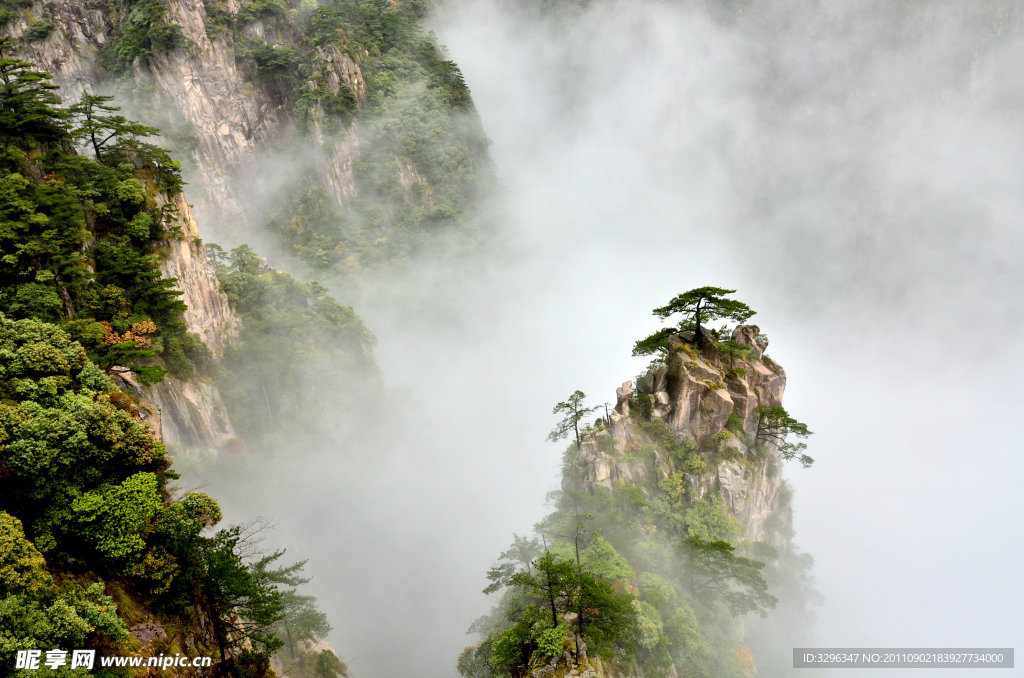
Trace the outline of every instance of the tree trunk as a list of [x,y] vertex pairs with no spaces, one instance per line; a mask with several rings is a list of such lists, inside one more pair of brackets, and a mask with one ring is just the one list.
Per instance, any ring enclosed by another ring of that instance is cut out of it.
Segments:
[[226,631],[220,618],[216,613],[209,611],[209,616],[221,658],[221,673],[226,676],[234,675],[234,671],[227,669],[228,653]]
[[701,330],[701,300],[699,300],[695,310],[695,343],[698,345],[703,345],[703,340]]

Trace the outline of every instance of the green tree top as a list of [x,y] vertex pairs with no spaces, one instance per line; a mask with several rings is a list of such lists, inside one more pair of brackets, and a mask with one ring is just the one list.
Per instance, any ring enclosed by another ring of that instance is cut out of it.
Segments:
[[734,554],[735,547],[727,541],[707,541],[695,536],[690,536],[680,544],[685,560],[690,592],[697,597],[724,603],[732,615],[737,616],[752,612],[765,617],[767,610],[775,607],[778,600],[768,592],[767,584],[761,572],[764,567],[763,563]]
[[120,108],[109,104],[114,97],[84,93],[79,102],[70,107],[69,111],[76,126],[72,132],[74,140],[88,143],[92,149],[97,160],[103,160],[103,154],[109,143],[136,145],[138,138],[158,135],[160,130],[129,120],[121,115],[110,115]]
[[598,407],[585,408],[583,403],[586,396],[581,390],[575,390],[568,399],[555,405],[552,411],[553,414],[565,414],[548,436],[548,440],[555,442],[566,437],[570,432],[574,432],[578,450],[580,443],[579,422],[588,415],[598,409]]
[[676,296],[664,306],[653,309],[652,313],[664,320],[676,314],[684,314],[684,317],[677,326],[665,328],[637,342],[634,346],[633,355],[648,355],[665,350],[670,335],[687,330],[694,330],[695,340],[700,345],[706,340],[703,328],[706,324],[718,319],[730,319],[741,324],[756,313],[742,302],[727,297],[737,291],[708,286],[690,290]]
[[59,87],[51,83],[52,76],[44,72],[30,70],[34,64],[7,56],[15,51],[15,41],[10,36],[2,36],[0,40],[0,139],[23,143],[26,138],[33,138],[42,141],[54,141],[62,139],[65,133],[64,121],[67,115],[58,108],[61,99],[54,91]]

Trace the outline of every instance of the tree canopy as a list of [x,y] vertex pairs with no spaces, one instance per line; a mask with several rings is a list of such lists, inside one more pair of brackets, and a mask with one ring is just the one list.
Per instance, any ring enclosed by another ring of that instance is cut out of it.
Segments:
[[[9,58],[10,38],[0,38],[0,267],[0,666],[13,666],[16,650],[91,647],[103,654],[133,654],[139,647],[124,623],[144,615],[181,626],[191,648],[220,658],[219,675],[258,675],[287,632],[304,642],[325,631],[326,621],[297,590],[301,565],[270,567],[281,553],[261,558],[247,554],[237,527],[212,531],[222,516],[215,499],[198,491],[175,497],[167,481],[176,478],[162,443],[147,424],[145,408],[117,388],[112,373],[132,370],[143,380],[163,374],[157,359],[181,376],[188,373],[202,343],[188,332],[175,280],[162,277],[159,249],[175,234],[167,201],[181,187],[176,164],[163,150],[139,140],[156,131],[118,116],[106,97],[86,96],[69,114],[60,107],[48,74],[34,71],[29,63]],[[344,673],[342,664],[326,650],[309,659],[325,677]],[[92,153],[80,156],[73,148],[83,141]],[[133,609],[118,609],[128,599]]]
[[760,444],[774,444],[781,457],[786,460],[797,459],[806,468],[813,464],[814,459],[803,452],[806,448],[806,444],[802,441],[792,442],[787,438],[791,434],[799,438],[804,439],[813,434],[806,424],[795,419],[780,405],[773,406],[759,406],[755,408],[755,413],[758,419],[758,426],[756,434],[756,441]]
[[757,313],[742,302],[727,297],[737,291],[716,287],[707,286],[689,290],[674,297],[664,306],[653,309],[652,314],[664,320],[681,313],[683,317],[677,325],[664,328],[635,343],[632,355],[649,355],[666,350],[669,336],[688,330],[694,331],[694,341],[699,344],[706,341],[706,325],[714,320],[727,319],[741,324]]
[[599,409],[599,407],[584,407],[584,401],[587,395],[579,390],[575,390],[566,401],[560,402],[554,406],[552,413],[557,415],[562,413],[563,417],[548,435],[548,440],[555,442],[565,438],[570,432],[574,433],[576,444],[578,449],[581,442],[579,424],[585,417]]

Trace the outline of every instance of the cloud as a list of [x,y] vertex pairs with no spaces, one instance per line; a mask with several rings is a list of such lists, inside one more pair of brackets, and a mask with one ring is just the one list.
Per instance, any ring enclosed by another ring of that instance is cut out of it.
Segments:
[[324,449],[297,449],[257,477],[237,476],[218,491],[237,515],[274,515],[279,539],[309,561],[315,591],[336,628],[331,642],[361,678],[451,675],[469,623],[486,609],[484,573],[515,532],[524,533],[544,513],[543,496],[558,485],[559,449],[542,441],[553,423],[549,408],[578,387],[600,403],[644,366],[628,355],[633,341],[658,327],[649,310],[688,288],[709,284],[737,288],[772,341],[770,352],[789,372],[788,408],[813,428],[811,471],[794,470],[797,543],[815,557],[824,604],[817,633],[822,645],[1011,646],[1024,593],[1015,573],[1023,542],[1013,519],[1024,513],[1016,478],[1024,470],[1013,430],[1022,364],[1019,357],[1024,157],[1020,110],[1021,11],[1011,2],[652,2],[596,2],[546,15],[520,3],[483,0],[445,3],[432,23],[474,93],[503,188],[492,242],[419,262],[347,298],[379,336],[378,359],[387,388],[374,416]]

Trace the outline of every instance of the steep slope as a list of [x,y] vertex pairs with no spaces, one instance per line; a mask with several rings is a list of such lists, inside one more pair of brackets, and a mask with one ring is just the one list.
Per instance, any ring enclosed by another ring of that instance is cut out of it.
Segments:
[[369,263],[399,259],[425,244],[439,231],[460,224],[488,181],[485,140],[457,66],[445,59],[419,25],[428,5],[417,1],[333,0],[317,4],[295,0],[208,1],[188,0],[127,0],[92,6],[66,0],[39,1],[8,10],[3,30],[16,37],[29,60],[49,66],[70,96],[101,90],[111,92],[136,116],[163,129],[165,143],[186,162],[185,177],[197,186],[192,195],[202,222],[217,226],[212,236],[234,243],[257,236],[272,218],[277,240],[311,267],[340,274]]
[[[111,3],[9,1],[0,15],[0,33],[12,36],[19,53],[51,70],[69,102],[86,93],[108,92],[128,113],[160,128],[162,142],[181,160],[194,208],[179,200],[175,228],[183,236],[167,243],[163,272],[181,281],[189,331],[202,337],[213,361],[189,379],[169,379],[147,394],[154,410],[162,411],[164,439],[171,448],[197,458],[288,437],[268,430],[274,421],[325,422],[312,411],[352,411],[363,388],[372,388],[371,334],[356,320],[341,320],[348,311],[319,302],[322,292],[274,278],[280,301],[293,304],[299,299],[320,310],[305,319],[302,313],[266,315],[251,294],[235,298],[257,316],[236,351],[227,351],[239,334],[237,319],[216,290],[192,214],[203,224],[203,236],[234,245],[253,240],[280,267],[329,283],[335,290],[347,290],[443,240],[447,233],[470,233],[473,211],[489,181],[485,139],[457,66],[444,58],[421,26],[427,4],[378,0],[332,0],[316,3],[293,0],[121,0]],[[269,355],[255,328],[307,345],[297,370],[278,369],[271,376],[254,354]],[[310,389],[322,379],[303,379],[303,372],[335,375],[332,384],[352,384],[339,404],[336,388]],[[300,332],[310,321],[324,343],[317,349]],[[236,397],[225,403],[221,386]],[[232,416],[256,427],[233,425]],[[232,368],[216,368],[225,359]]]
[[[791,540],[789,496],[780,472],[786,459],[812,463],[792,436],[804,437],[810,432],[781,407],[786,378],[784,370],[763,353],[768,343],[757,326],[740,325],[720,341],[709,330],[659,333],[666,349],[645,374],[619,387],[614,411],[588,425],[582,418],[589,412],[579,391],[555,409],[567,416],[552,435],[577,433],[579,439],[565,451],[561,492],[555,495],[556,510],[537,526],[537,539],[518,538],[489,573],[489,592],[505,591],[494,611],[474,624],[482,640],[459,658],[459,671],[468,678],[499,676],[583,676],[611,678],[667,676],[750,677],[760,669],[774,671],[777,657],[764,650],[763,638],[781,597],[785,608],[806,612],[809,596],[806,561],[798,556]],[[767,626],[758,624],[750,615],[768,615]]]
[[[182,292],[181,300],[186,306],[183,315],[188,331],[199,337],[214,364],[218,363],[237,339],[242,322],[229,305],[207,256],[206,248],[200,239],[199,227],[182,192],[172,196],[156,195],[157,202],[172,207],[174,217],[168,230],[176,236],[160,244],[165,253],[159,265],[164,278],[176,280],[175,287]],[[161,416],[159,427],[163,441],[171,452],[194,455],[216,455],[236,434],[218,387],[204,374],[196,373],[187,379],[167,378],[144,393]]]
[[[274,676],[271,659],[287,638],[292,674],[345,675],[346,667],[317,641],[330,627],[311,599],[298,594],[301,566],[279,567],[280,552],[253,559],[252,531],[234,527],[212,530],[222,517],[217,502],[204,493],[176,491],[169,453],[223,442],[188,437],[209,432],[232,433],[216,389],[203,373],[216,369],[216,359],[228,355],[240,325],[209,263],[183,194],[177,166],[164,150],[145,141],[155,131],[119,116],[103,97],[89,97],[65,110],[47,74],[9,56],[10,38],[0,38],[0,435],[0,661],[5,675],[30,675],[35,666],[15,666],[16,652],[94,648],[100,656],[119,655],[147,659],[159,654],[208,658],[216,675]],[[88,668],[66,667],[62,675],[88,675]],[[177,663],[169,675],[199,675]],[[195,420],[177,420],[182,413],[197,415]],[[127,667],[109,675],[132,675]]]
[[[648,495],[665,479],[683,471],[687,482],[687,496],[698,501],[719,492],[731,515],[743,526],[742,538],[749,541],[764,541],[766,523],[773,514],[782,482],[780,458],[775,440],[758,439],[759,423],[758,408],[781,406],[786,380],[784,369],[763,355],[766,345],[757,326],[738,326],[731,340],[747,349],[738,366],[730,367],[713,347],[701,351],[680,340],[675,340],[668,359],[637,380],[636,390],[629,381],[616,390],[617,403],[606,430],[585,434],[580,450],[563,476],[563,489],[594,493],[597,487],[610,492],[623,483],[642,488]],[[653,464],[642,455],[653,453]],[[756,450],[757,444],[764,444],[767,450]]]

